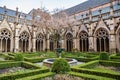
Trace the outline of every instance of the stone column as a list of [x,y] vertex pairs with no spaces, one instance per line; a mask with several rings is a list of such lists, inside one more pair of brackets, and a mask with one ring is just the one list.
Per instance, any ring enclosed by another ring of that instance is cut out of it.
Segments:
[[35,31],[33,31],[33,35],[32,44],[32,48],[33,52],[36,52],[36,40]]
[[62,38],[61,43],[61,48],[65,48],[64,44],[64,40]]
[[88,41],[89,39],[89,51],[91,52],[95,51],[94,45],[97,45],[95,44],[94,43],[94,37],[91,35],[90,34]]
[[14,52],[14,44],[15,42],[13,36],[9,39],[11,40],[10,43],[10,52]]
[[47,43],[46,47],[47,45],[47,50],[50,50],[50,41],[51,40],[47,39]]
[[36,52],[36,39],[34,37],[32,40],[33,44],[32,42],[33,46],[32,49],[33,47],[33,52]]
[[93,33],[93,27],[94,29],[93,25],[94,26],[92,23],[92,16],[91,9],[89,9],[89,18],[90,18],[88,30],[89,30],[88,36],[89,34],[88,39],[89,45],[88,49],[89,48],[88,50],[91,52],[95,51],[96,47],[93,45],[97,45],[96,44],[94,41],[95,39],[92,33]]
[[30,36],[29,39],[29,46],[27,43],[28,47],[28,51],[31,52],[32,46],[32,41],[30,40],[32,40]]
[[110,53],[116,53],[116,41],[115,34],[110,34],[110,43],[109,41],[110,45]]
[[113,18],[114,14],[113,5],[111,1],[110,11],[111,19],[112,21],[109,22],[110,26],[109,24],[110,30],[110,43],[109,41],[110,47],[110,53],[116,53],[116,40],[115,35],[114,28],[116,25],[116,23],[114,17]]
[[77,48],[76,39],[73,39],[73,49],[76,49]]
[[17,36],[15,36],[15,52],[19,52],[19,37]]
[[14,52],[19,52],[19,37],[18,32],[19,30],[20,29],[16,28],[15,33],[15,39],[14,43],[15,45],[14,50],[15,48]]
[[80,48],[79,44],[80,45],[79,39],[76,39],[76,48],[79,52]]
[[43,40],[43,50],[44,52],[46,47],[45,44],[46,46],[45,39],[43,39]]

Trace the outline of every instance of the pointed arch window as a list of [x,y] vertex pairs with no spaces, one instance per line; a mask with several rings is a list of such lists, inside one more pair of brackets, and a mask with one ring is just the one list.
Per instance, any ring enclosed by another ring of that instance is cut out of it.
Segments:
[[1,52],[10,52],[10,46],[11,40],[11,36],[10,32],[6,29],[4,29],[0,31],[0,48]]
[[38,34],[36,38],[36,51],[43,51],[43,40],[44,38],[42,34]]
[[88,34],[84,31],[82,31],[79,35],[79,45],[80,51],[85,52],[86,50],[87,52],[89,47],[88,38]]
[[54,39],[52,35],[49,37],[50,42],[50,46],[49,44],[50,51],[54,51]]
[[21,33],[19,37],[19,47],[20,51],[25,52],[29,51],[28,50],[29,44],[29,34],[25,31]]
[[66,38],[66,45],[67,49],[66,47],[67,51],[72,51],[73,47],[73,35],[71,33],[67,33]]
[[104,29],[100,28],[96,33],[96,41],[97,51],[99,52],[104,51],[109,52],[109,36],[108,32]]

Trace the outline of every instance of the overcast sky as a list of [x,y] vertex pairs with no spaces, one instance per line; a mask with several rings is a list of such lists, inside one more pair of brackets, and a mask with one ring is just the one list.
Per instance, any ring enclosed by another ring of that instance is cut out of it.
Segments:
[[50,11],[51,11],[56,8],[65,8],[63,9],[69,8],[76,5],[81,3],[85,1],[88,1],[86,0],[0,0],[0,6],[4,7],[2,6],[6,5],[7,8],[15,10],[17,6],[19,8],[19,12],[20,11],[27,13],[31,11],[29,10],[32,10],[34,8],[35,9],[40,8],[42,7],[40,6],[45,7]]

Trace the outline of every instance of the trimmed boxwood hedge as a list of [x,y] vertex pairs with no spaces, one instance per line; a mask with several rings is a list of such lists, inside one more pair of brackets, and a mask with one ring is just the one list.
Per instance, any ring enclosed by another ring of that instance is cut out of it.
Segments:
[[35,69],[39,69],[42,68],[38,66],[29,62],[21,61],[15,61],[17,62],[13,61],[15,62],[8,62],[0,63],[0,69],[2,69],[14,67],[19,67],[19,66],[27,68]]
[[0,63],[0,69],[3,69],[8,68],[21,66],[22,62],[6,62],[4,63]]
[[[93,65],[96,64],[97,60],[96,62],[94,61],[90,62],[86,63],[88,64],[84,64],[78,67],[79,66],[75,67],[72,67],[71,70],[75,72],[77,72],[89,74],[100,76],[108,77],[116,79],[120,79],[120,73],[116,72],[110,73],[112,72],[106,71],[99,71],[92,69],[88,69],[90,65],[91,67],[92,63]],[[103,60],[97,62],[100,64],[106,66],[112,66],[116,67],[120,66],[120,62],[106,61],[101,61]],[[81,69],[81,67],[82,67],[82,68]]]
[[14,60],[14,56],[11,56],[7,54],[3,54],[6,60]]
[[38,58],[40,57],[36,58],[30,58],[24,57],[24,60],[30,62],[34,63],[37,62],[41,62],[45,59],[47,58]]
[[99,64],[100,64],[104,66],[111,66],[116,67],[120,67],[120,62],[110,61],[106,61],[102,60],[102,62],[100,59]]
[[22,65],[23,67],[27,68],[36,69],[40,69],[41,67],[32,63],[24,61],[23,60]]
[[[0,76],[0,80],[15,80],[15,79],[29,76],[36,75],[37,74],[49,72],[49,69],[45,67],[43,68],[40,67],[36,65],[29,62],[22,61],[18,61],[16,62],[10,62],[0,63],[0,69],[2,69],[14,67],[20,67],[18,66],[24,67],[30,69],[31,69],[31,70],[23,72],[18,72],[10,74],[1,74]],[[34,69],[34,70],[33,71],[33,69]]]
[[96,61],[86,62],[88,63],[78,65],[77,67],[86,68],[92,68],[96,67],[99,63],[99,60],[94,60]]
[[44,73],[36,75],[25,77],[18,79],[15,80],[41,80],[41,79],[46,77],[53,76],[55,74],[51,72],[46,72],[48,73]]
[[33,70],[24,72],[15,73],[7,75],[6,74],[2,75],[0,75],[0,80],[15,80],[19,78],[27,77],[28,76],[32,76],[38,74],[49,72],[49,69],[37,69]]
[[95,57],[88,58],[84,58],[76,57],[78,58],[74,57],[66,57],[69,58],[73,58],[79,61],[86,62],[93,61],[94,60],[98,60],[99,58],[99,56],[95,56]]
[[108,77],[116,79],[120,79],[120,74],[116,73],[112,73],[101,71],[94,70],[92,69],[78,68],[71,68],[72,71],[76,72],[89,74],[94,75],[101,76]]
[[93,75],[82,73],[74,72],[70,71],[72,72],[67,73],[74,76],[80,77],[86,80],[114,80],[116,79],[110,78],[99,76]]
[[110,59],[120,59],[120,56],[111,56]]

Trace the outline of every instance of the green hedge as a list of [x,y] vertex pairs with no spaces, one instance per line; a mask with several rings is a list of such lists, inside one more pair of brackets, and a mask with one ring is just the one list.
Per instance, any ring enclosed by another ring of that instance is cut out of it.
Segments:
[[81,73],[75,72],[69,72],[69,74],[75,76],[83,78],[86,80],[114,80],[116,79],[104,77],[93,75]]
[[47,73],[40,74],[32,76],[25,77],[18,79],[15,80],[41,80],[41,79],[49,76],[53,76],[55,74],[51,72],[47,72]]
[[66,73],[70,71],[70,64],[67,62],[68,61],[62,58],[57,58],[59,59],[55,59],[54,63],[53,63],[51,71],[56,73],[61,74]]
[[96,61],[92,61],[84,64],[80,64],[79,67],[84,68],[90,68],[90,69],[95,67],[98,66],[99,62],[99,60],[94,60]]
[[14,56],[11,56],[7,54],[3,54],[6,60],[14,60]]
[[98,60],[99,58],[99,56],[94,56],[96,57],[88,58],[84,58],[76,57],[78,58],[74,57],[67,57],[69,58],[73,58],[79,61],[86,62],[93,61],[94,60]]
[[38,66],[29,62],[21,61],[15,61],[17,62],[13,61],[15,62],[8,62],[0,63],[0,69],[2,69],[14,67],[21,67],[19,66],[32,69],[38,69],[42,68]]
[[45,59],[47,58],[38,58],[40,57],[36,58],[30,58],[24,57],[24,60],[30,62],[34,63],[37,62],[41,62]]
[[0,63],[12,62],[15,62],[12,60],[3,60],[5,61],[0,61]]
[[99,60],[109,60],[109,54],[106,52],[101,52],[100,55]]
[[111,56],[110,59],[120,59],[120,56]]
[[99,63],[100,64],[104,66],[111,66],[116,67],[120,67],[120,62],[110,61],[108,61],[100,60]]
[[0,76],[0,80],[15,80],[19,78],[27,77],[28,76],[32,76],[38,74],[49,72],[49,69],[43,69],[45,68],[41,69],[37,69],[29,71],[16,73],[5,75],[7,74],[1,75]]
[[22,64],[23,67],[27,68],[36,69],[40,69],[41,67],[32,63],[23,61]]
[[89,74],[100,76],[108,77],[116,79],[120,79],[120,73],[118,72],[110,72],[106,70],[106,71],[95,70],[93,69],[89,69],[87,68],[92,68],[93,65],[93,67],[98,64],[106,66],[109,66],[120,67],[120,62],[109,61],[105,61],[101,60],[102,61],[95,61],[89,62],[85,64],[82,64],[82,65],[78,67],[79,66],[75,67],[72,67],[71,70],[75,72],[77,72]]
[[100,76],[113,78],[116,79],[120,79],[120,74],[116,73],[112,73],[101,71],[94,70],[92,69],[78,68],[71,68],[72,71],[82,73],[94,75]]
[[0,69],[10,68],[13,67],[17,67],[21,66],[22,62],[7,62],[3,63],[0,63]]

